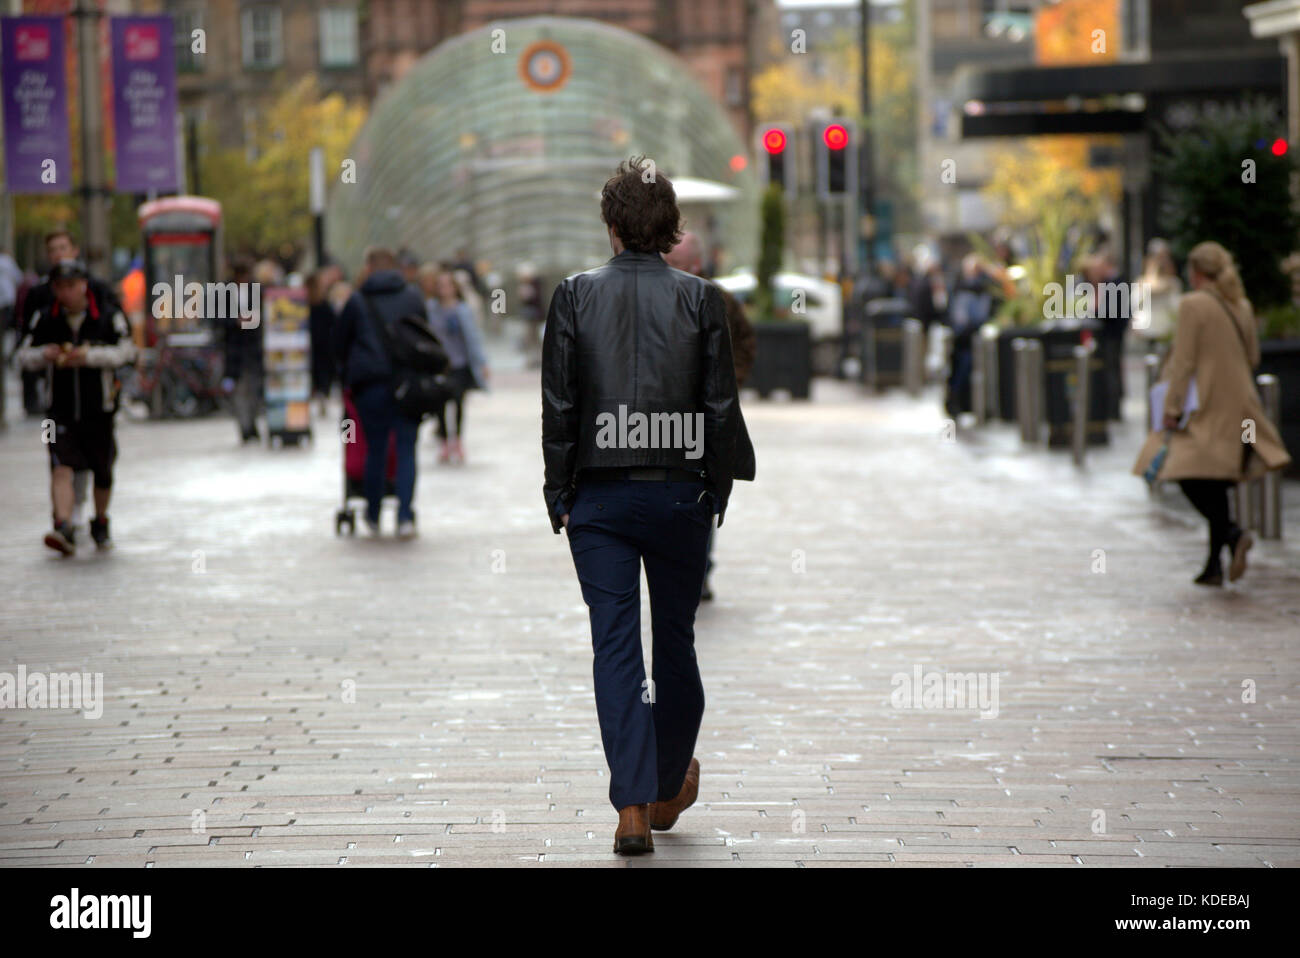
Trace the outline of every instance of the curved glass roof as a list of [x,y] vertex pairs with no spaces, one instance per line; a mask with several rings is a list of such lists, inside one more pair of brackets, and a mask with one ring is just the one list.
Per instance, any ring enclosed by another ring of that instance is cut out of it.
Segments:
[[[542,17],[500,21],[444,42],[420,60],[403,79],[377,101],[349,154],[357,163],[357,183],[333,183],[326,222],[328,249],[351,269],[358,264],[365,246],[408,247],[423,259],[446,258],[462,247],[510,277],[519,263],[531,263],[549,282],[605,261],[612,254],[599,215],[599,190],[621,160],[644,152],[669,177],[686,176],[725,184],[737,190],[734,199],[708,205],[682,204],[687,227],[726,245],[731,263],[750,263],[756,246],[758,192],[751,169],[731,170],[732,157],[749,155],[726,114],[671,52],[636,34],[592,20]],[[713,214],[715,231],[708,233],[704,216]]]

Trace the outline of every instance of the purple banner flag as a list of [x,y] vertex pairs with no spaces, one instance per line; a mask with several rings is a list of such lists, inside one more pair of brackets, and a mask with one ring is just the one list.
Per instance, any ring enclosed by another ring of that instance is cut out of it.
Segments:
[[177,157],[177,98],[171,18],[165,17],[114,17],[111,22],[114,127],[116,150],[116,189],[120,192],[172,192],[180,189]]
[[13,194],[68,192],[72,191],[72,171],[70,158],[63,17],[7,17],[0,21],[0,91],[3,97],[5,190]]

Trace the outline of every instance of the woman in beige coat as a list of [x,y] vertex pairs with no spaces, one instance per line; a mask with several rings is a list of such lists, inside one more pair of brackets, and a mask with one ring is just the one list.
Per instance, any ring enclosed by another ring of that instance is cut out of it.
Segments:
[[[1232,553],[1228,579],[1233,582],[1244,573],[1253,538],[1229,519],[1228,490],[1236,483],[1288,465],[1290,458],[1274,425],[1266,419],[1254,381],[1254,370],[1260,359],[1256,322],[1230,253],[1215,242],[1197,244],[1188,257],[1190,291],[1180,302],[1172,348],[1161,378],[1168,386],[1163,413],[1164,431],[1151,433],[1143,447],[1133,471],[1142,476],[1167,440],[1168,450],[1157,479],[1178,481],[1185,495],[1209,523],[1209,555],[1204,571],[1193,581],[1202,585],[1222,585],[1221,551],[1226,545]],[[1189,387],[1194,377],[1198,401],[1184,428],[1179,428]]]

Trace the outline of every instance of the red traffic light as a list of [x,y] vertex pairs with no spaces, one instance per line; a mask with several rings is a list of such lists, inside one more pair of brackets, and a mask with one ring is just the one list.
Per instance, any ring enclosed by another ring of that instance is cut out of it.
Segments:
[[1272,143],[1271,152],[1276,156],[1283,156],[1287,151],[1288,147],[1287,140],[1279,138]]
[[823,132],[823,139],[826,146],[832,150],[843,150],[848,144],[849,136],[845,127],[839,124],[833,124],[826,127]]
[[765,150],[770,154],[778,154],[784,151],[787,144],[787,138],[785,132],[779,129],[774,128],[766,131],[763,137],[762,142]]

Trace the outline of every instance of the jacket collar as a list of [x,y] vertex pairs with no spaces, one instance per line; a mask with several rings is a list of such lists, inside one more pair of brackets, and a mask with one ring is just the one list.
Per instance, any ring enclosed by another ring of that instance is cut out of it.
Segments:
[[659,253],[634,251],[625,249],[620,253],[611,258],[607,263],[618,265],[626,264],[647,265],[657,265],[666,268],[666,264]]

